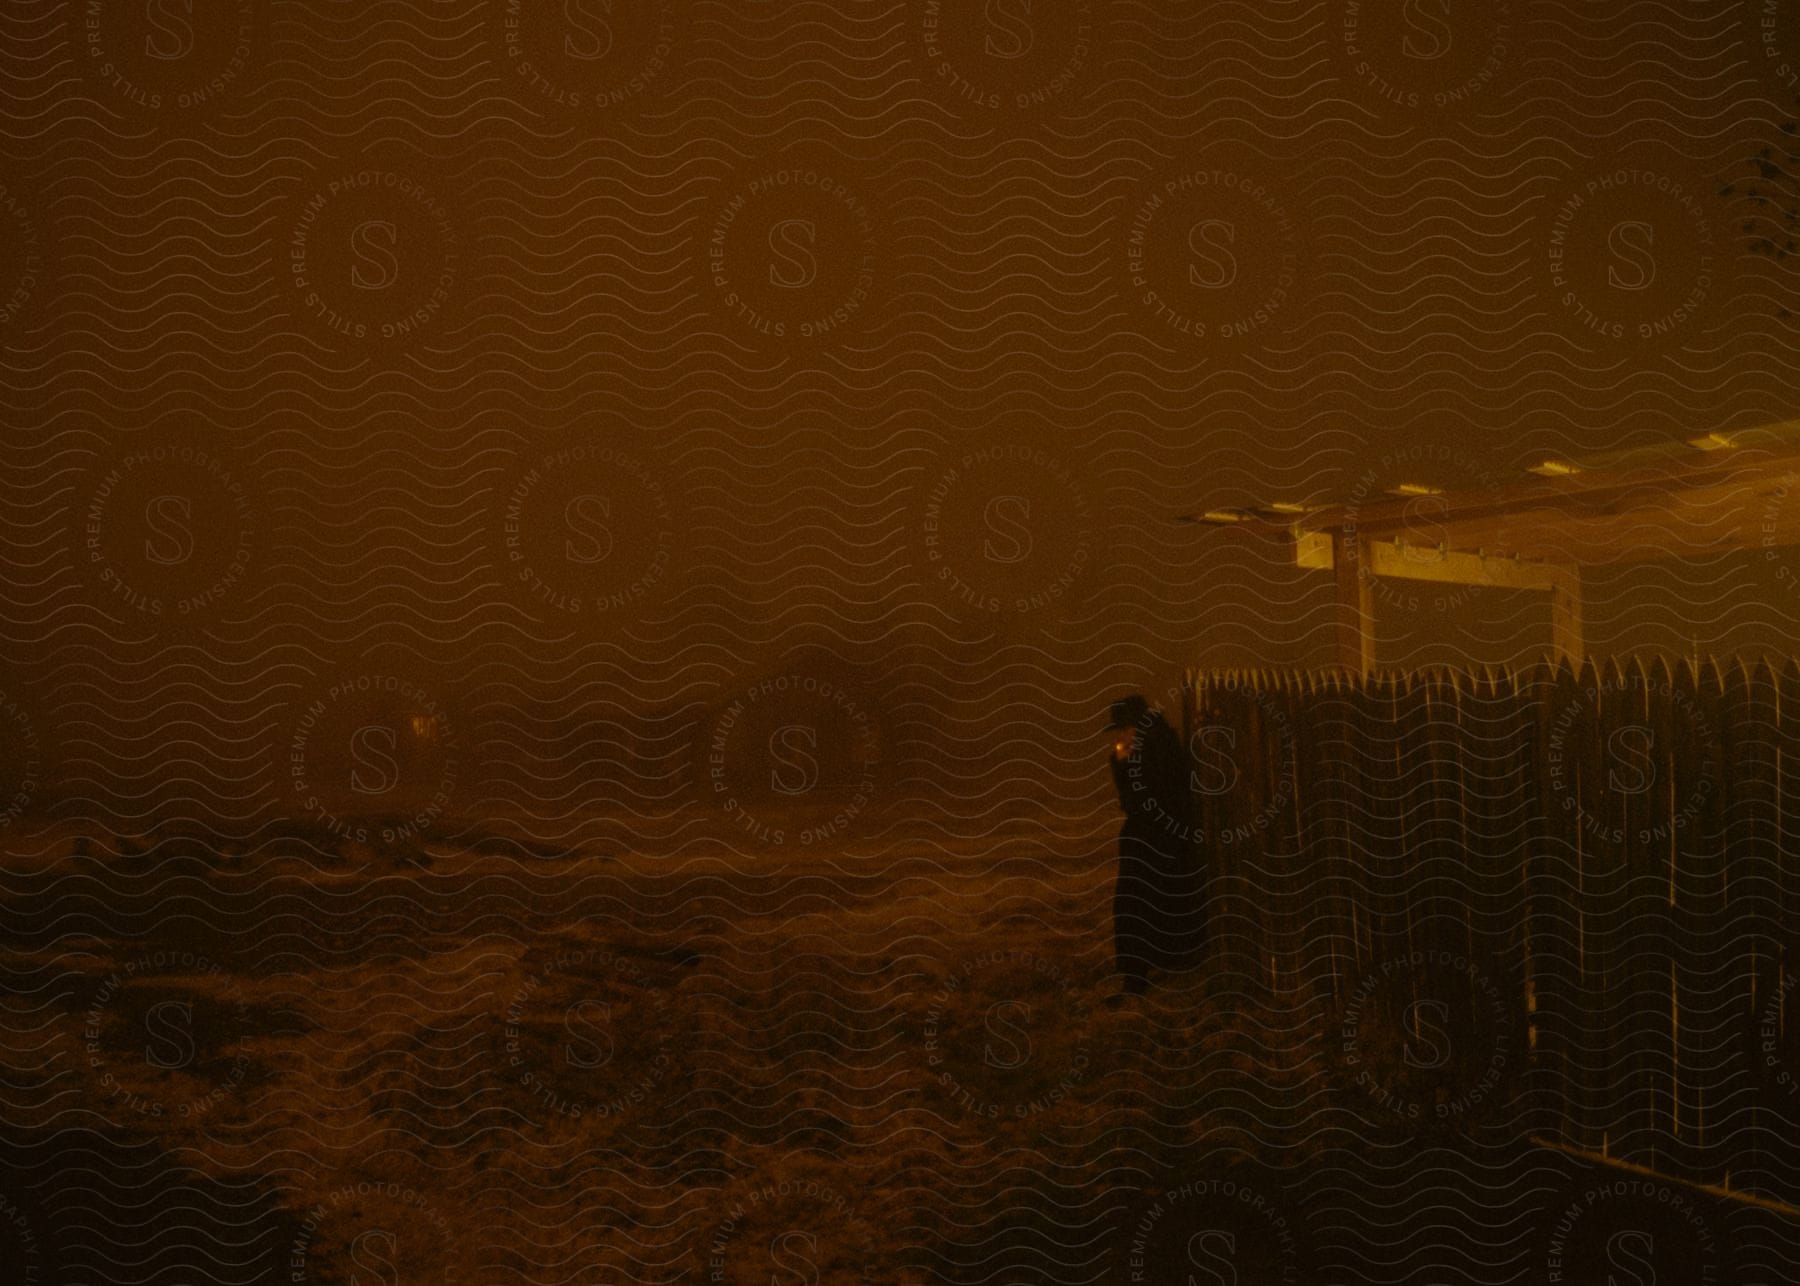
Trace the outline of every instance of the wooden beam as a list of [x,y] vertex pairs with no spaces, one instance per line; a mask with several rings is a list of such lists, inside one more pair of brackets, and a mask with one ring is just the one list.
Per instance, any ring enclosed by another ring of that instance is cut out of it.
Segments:
[[1721,1199],[1776,1212],[1791,1217],[1800,1216],[1800,1208],[1778,1200],[1719,1184],[1711,1184],[1670,1174],[1600,1152],[1581,1148],[1537,1134],[1530,1134],[1526,1139],[1532,1145],[1558,1152],[1589,1163],[1630,1173],[1671,1185],[1680,1186]]
[[1578,664],[1585,656],[1582,583],[1579,566],[1490,557],[1452,550],[1423,550],[1394,541],[1372,541],[1341,531],[1295,533],[1294,552],[1297,567],[1333,571],[1335,593],[1331,663],[1365,674],[1375,668],[1375,644],[1371,579],[1376,577],[1545,592],[1550,599],[1552,647],[1558,655]]
[[[1598,475],[1578,473],[1473,491],[1441,493],[1434,523],[1452,551],[1554,563],[1624,563],[1800,545],[1800,456],[1772,457],[1752,449],[1691,452],[1696,459],[1681,467],[1642,468]],[[1411,497],[1396,497],[1355,507],[1329,506],[1309,511],[1294,524],[1297,531],[1323,533],[1347,529],[1375,543],[1412,535]]]
[[1333,624],[1333,663],[1358,673],[1370,674],[1376,665],[1370,581],[1373,573],[1364,565],[1368,547],[1353,535],[1347,537],[1342,531],[1334,533],[1331,553],[1336,593]]
[[[1356,548],[1366,576],[1510,589],[1549,591],[1569,587],[1571,580],[1579,581],[1578,569],[1573,565],[1497,557],[1456,550],[1427,549],[1392,540],[1361,539]],[[1334,570],[1337,562],[1336,547],[1348,539],[1342,533],[1304,532],[1296,534],[1294,546],[1296,567],[1318,570]]]
[[[1734,496],[1740,508],[1749,491],[1765,491],[1800,471],[1800,455],[1779,456],[1749,449],[1693,453],[1680,462],[1655,466],[1531,478],[1488,488],[1439,492],[1442,508],[1433,518],[1452,529],[1473,521],[1539,512],[1571,518],[1615,516],[1632,511],[1658,510],[1685,493],[1708,496],[1710,501]],[[1311,509],[1302,518],[1308,527],[1334,528],[1353,524],[1376,536],[1406,526],[1413,497],[1401,495],[1354,505],[1338,504]]]
[[1549,591],[1562,582],[1570,569],[1558,565],[1508,558],[1488,557],[1478,553],[1453,550],[1424,549],[1390,540],[1364,542],[1369,573],[1387,578],[1509,589]]
[[1334,566],[1334,543],[1331,533],[1324,531],[1296,531],[1293,538],[1296,566],[1306,569],[1319,570],[1331,570]]
[[1582,585],[1579,567],[1557,568],[1557,581],[1550,588],[1552,646],[1556,653],[1578,667],[1585,657]]

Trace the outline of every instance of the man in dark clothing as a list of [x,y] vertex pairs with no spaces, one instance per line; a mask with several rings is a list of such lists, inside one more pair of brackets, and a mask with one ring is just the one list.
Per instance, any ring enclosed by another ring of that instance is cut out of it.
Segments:
[[1144,697],[1134,694],[1113,702],[1108,727],[1118,734],[1112,746],[1111,770],[1125,819],[1120,835],[1119,860],[1113,905],[1116,965],[1128,994],[1144,994],[1150,968],[1174,969],[1193,962],[1204,930],[1204,890],[1193,843],[1189,786],[1191,769],[1181,740],[1160,712],[1152,711]]

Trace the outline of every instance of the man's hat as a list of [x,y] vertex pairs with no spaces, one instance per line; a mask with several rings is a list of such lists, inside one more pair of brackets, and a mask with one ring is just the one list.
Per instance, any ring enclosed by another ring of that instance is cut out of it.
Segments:
[[1140,694],[1130,694],[1114,701],[1110,706],[1108,729],[1121,729],[1135,727],[1147,718],[1149,711],[1149,705],[1145,697]]

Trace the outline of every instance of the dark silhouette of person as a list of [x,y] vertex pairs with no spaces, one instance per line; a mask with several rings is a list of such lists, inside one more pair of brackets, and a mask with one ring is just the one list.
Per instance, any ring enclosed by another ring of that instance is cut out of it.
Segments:
[[1113,903],[1116,966],[1127,994],[1144,994],[1151,968],[1177,969],[1193,962],[1204,934],[1204,897],[1202,874],[1195,853],[1191,820],[1190,765],[1179,737],[1160,712],[1152,710],[1143,696],[1134,694],[1113,702],[1107,727],[1117,734],[1112,747],[1111,771],[1125,817],[1119,839],[1119,859]]

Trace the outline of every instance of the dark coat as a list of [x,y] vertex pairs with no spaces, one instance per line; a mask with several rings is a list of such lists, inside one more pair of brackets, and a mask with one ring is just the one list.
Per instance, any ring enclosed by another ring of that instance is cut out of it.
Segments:
[[1134,729],[1132,743],[1125,754],[1113,753],[1112,772],[1124,819],[1114,900],[1115,949],[1121,974],[1139,978],[1147,968],[1178,968],[1194,963],[1205,936],[1205,884],[1191,826],[1190,763],[1178,736],[1161,715],[1153,715]]

